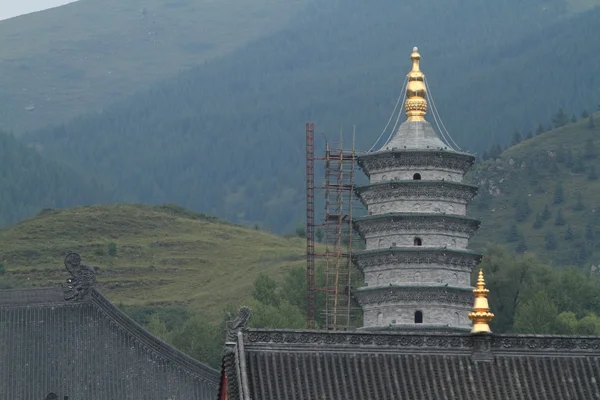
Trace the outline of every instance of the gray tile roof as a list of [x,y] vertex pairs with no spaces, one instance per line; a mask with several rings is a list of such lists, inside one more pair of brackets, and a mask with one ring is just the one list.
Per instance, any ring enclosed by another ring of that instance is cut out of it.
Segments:
[[427,149],[434,150],[445,149],[449,151],[454,151],[443,142],[428,122],[424,121],[406,121],[401,124],[397,131],[390,141],[383,146],[379,151],[396,149],[401,150],[423,150]]
[[79,301],[66,301],[60,287],[44,289],[10,290],[0,291],[0,399],[42,400],[51,392],[57,394],[61,400],[65,395],[74,400],[171,399],[215,399],[219,380],[219,372],[183,354],[151,335],[120,311],[92,287],[85,298]]
[[468,333],[429,334],[425,333],[380,332],[339,332],[245,329],[238,334],[238,342],[229,342],[224,362],[224,372],[227,376],[230,399],[292,400],[325,399],[357,399],[464,400],[471,399],[502,400],[519,399],[526,400],[600,399],[600,337],[486,335],[475,336]]

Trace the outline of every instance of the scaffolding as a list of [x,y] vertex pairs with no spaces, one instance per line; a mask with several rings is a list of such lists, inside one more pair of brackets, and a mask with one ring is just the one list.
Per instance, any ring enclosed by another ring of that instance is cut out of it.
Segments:
[[[351,255],[355,238],[352,222],[355,181],[354,177],[357,158],[353,137],[351,150],[343,150],[342,137],[338,143],[326,143],[324,158],[314,158],[314,125],[309,123],[306,130],[307,158],[306,168],[307,174],[307,260],[308,302],[307,323],[310,329],[315,327],[315,292],[322,291],[325,295],[325,302],[323,312],[323,326],[329,330],[343,330],[351,326],[351,314],[352,310],[351,297],[352,268]],[[314,188],[324,190],[325,210],[323,224],[314,225]],[[324,186],[314,186],[314,160],[324,161]],[[315,287],[315,257],[324,258],[324,275],[321,282],[324,286],[319,288]],[[315,253],[315,227],[322,228],[325,253]]]

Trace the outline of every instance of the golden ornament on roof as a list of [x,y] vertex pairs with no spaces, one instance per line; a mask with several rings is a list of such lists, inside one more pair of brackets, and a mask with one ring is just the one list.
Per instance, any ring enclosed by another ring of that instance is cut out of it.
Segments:
[[411,55],[412,65],[412,70],[407,74],[408,82],[406,92],[405,111],[409,121],[425,121],[424,117],[427,111],[426,88],[424,80],[425,75],[421,72],[419,67],[420,57],[417,47],[414,47]]
[[485,283],[482,269],[481,271],[480,269],[476,288],[473,291],[475,298],[473,310],[468,316],[471,321],[473,321],[472,333],[492,333],[488,323],[494,319],[494,314],[490,312],[487,296],[489,292],[489,290],[485,288]]

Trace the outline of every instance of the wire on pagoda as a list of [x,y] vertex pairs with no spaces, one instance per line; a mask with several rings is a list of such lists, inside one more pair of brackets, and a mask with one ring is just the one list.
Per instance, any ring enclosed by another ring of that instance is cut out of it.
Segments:
[[[427,78],[425,76],[424,81],[426,85],[427,92],[427,96],[432,106],[432,113],[435,119],[435,117],[436,113],[438,117],[441,124],[441,126],[440,131],[442,127],[443,131],[440,132],[444,136],[443,130],[444,131],[450,140],[453,143],[457,150],[461,150],[460,146],[456,143],[443,123],[436,106],[428,84]],[[449,144],[449,147],[453,148],[454,147]]]
[[[407,82],[407,78],[406,76],[396,103],[389,119],[385,127],[373,145],[367,152],[371,152],[379,142],[385,133],[397,110],[398,106],[405,95],[405,87]],[[392,131],[392,134],[395,130],[395,127]],[[396,122],[397,122],[399,118],[398,118]],[[400,113],[401,115],[401,110]],[[389,142],[389,137],[388,140]]]
[[[390,141],[392,138],[392,137],[396,131],[398,124],[402,115],[402,107],[401,107],[398,113],[394,126],[385,142],[383,146],[387,145]],[[404,104],[406,97],[406,93],[404,93],[404,95],[402,98],[402,103]]]

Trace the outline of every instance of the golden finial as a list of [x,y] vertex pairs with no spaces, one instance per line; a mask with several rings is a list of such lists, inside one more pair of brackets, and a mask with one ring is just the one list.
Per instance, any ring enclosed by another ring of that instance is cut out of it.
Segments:
[[482,269],[481,271],[480,269],[476,288],[473,291],[475,298],[473,310],[468,316],[470,320],[474,322],[471,333],[482,333],[480,332],[492,333],[488,324],[493,320],[494,314],[490,312],[487,296],[489,292],[489,290],[485,288],[485,283]]
[[406,92],[405,111],[409,121],[423,121],[427,110],[426,91],[426,87],[424,81],[424,75],[419,68],[420,55],[417,47],[414,47],[411,56],[412,64],[412,69],[408,74],[408,82]]

